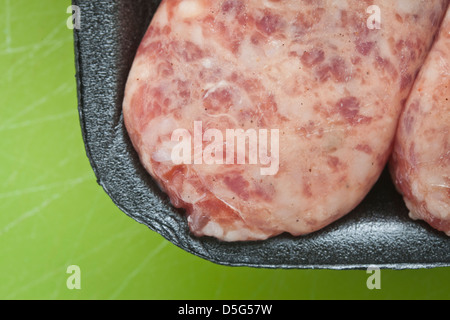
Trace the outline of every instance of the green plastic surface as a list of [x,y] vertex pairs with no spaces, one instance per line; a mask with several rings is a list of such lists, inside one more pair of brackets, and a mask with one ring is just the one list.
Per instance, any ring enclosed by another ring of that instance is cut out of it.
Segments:
[[[69,0],[0,0],[0,259],[0,299],[450,299],[450,268],[426,270],[381,271],[381,290],[368,290],[366,282],[370,274],[365,271],[292,270],[270,270],[219,266],[185,252],[127,216],[118,209],[97,183],[85,153],[78,119],[72,30],[67,27]],[[69,290],[67,284],[69,265],[79,265],[81,289]]]

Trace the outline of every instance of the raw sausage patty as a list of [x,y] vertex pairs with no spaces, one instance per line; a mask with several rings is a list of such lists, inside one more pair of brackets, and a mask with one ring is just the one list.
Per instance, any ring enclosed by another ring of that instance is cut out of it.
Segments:
[[[399,114],[443,15],[447,0],[316,0],[248,0],[163,0],[142,42],[130,73],[124,99],[124,114],[127,130],[144,166],[169,196],[174,206],[186,209],[190,229],[196,236],[212,236],[225,241],[260,240],[286,232],[296,236],[310,233],[320,229],[346,214],[358,205],[375,183],[386,164],[391,148]],[[234,139],[233,132],[244,137]]]
[[450,94],[450,10],[448,10],[438,38],[418,78],[401,118],[391,165],[392,174],[397,187],[404,197],[406,204],[410,211],[411,218],[425,220],[433,227],[450,235]]

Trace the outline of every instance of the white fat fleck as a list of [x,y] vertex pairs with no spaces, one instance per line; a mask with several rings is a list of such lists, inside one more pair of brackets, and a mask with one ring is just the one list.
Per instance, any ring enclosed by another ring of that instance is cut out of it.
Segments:
[[[143,56],[139,56],[135,61],[133,66],[132,73],[132,77],[136,79],[147,79],[155,75],[156,70],[151,69],[147,67],[148,63],[148,62]],[[151,42],[151,38],[147,38],[144,40],[148,43],[147,44]],[[137,84],[139,84],[138,81]]]
[[[447,59],[442,56],[439,57],[439,63],[442,77],[443,76],[450,76],[450,65]],[[450,32],[449,35],[450,37]]]
[[171,152],[165,149],[161,149],[163,148],[159,149],[155,152],[152,154],[152,158],[155,162],[162,163],[166,163],[171,161]]
[[177,129],[177,124],[175,120],[169,117],[167,117],[163,119],[158,121],[159,124],[157,126],[158,133],[161,135],[165,135],[170,134],[175,130]]
[[178,6],[178,13],[180,17],[185,18],[194,18],[198,16],[202,13],[203,6],[201,5],[200,1],[196,0],[183,0]]
[[[322,148],[328,152],[330,152],[333,150],[340,149],[343,147],[345,138],[345,130],[343,129],[331,128],[328,130],[324,130],[326,131],[322,133],[320,131],[316,133],[321,133],[323,134],[322,143]],[[311,134],[307,134],[308,139],[310,135]]]
[[353,175],[352,179],[355,181],[363,181],[368,178],[373,170],[373,169],[371,156],[361,153],[359,156],[354,159],[352,166],[352,171]]
[[347,10],[349,8],[347,0],[332,0],[332,6],[338,9],[345,10]]
[[207,223],[207,224],[202,230],[205,235],[214,236],[219,238],[223,238],[224,232],[220,225],[212,221],[211,221]]
[[208,58],[204,58],[201,62],[202,66],[209,69],[210,68],[212,68],[213,64],[213,63],[212,59]]
[[418,215],[415,213],[411,211],[409,212],[409,216],[412,220],[416,220],[415,221],[420,219],[419,215]]
[[408,14],[413,14],[417,13],[421,11],[420,8],[423,4],[422,1],[401,0],[400,0],[396,0],[397,5],[397,9],[399,13]]
[[421,190],[420,192],[420,187],[417,181],[413,181],[411,185],[411,191],[414,196],[418,201],[422,201],[424,200]]
[[424,79],[425,78],[430,83],[436,83],[439,79],[441,77],[441,73],[445,66],[446,65],[439,65],[439,63],[429,63],[426,68],[422,69]]
[[241,63],[251,70],[259,67],[261,62],[265,60],[263,57],[264,53],[260,46],[256,46],[250,43],[250,39],[246,38],[241,41],[241,49],[239,52],[239,62]]
[[147,145],[153,145],[157,143],[158,137],[162,136],[167,135],[171,136],[172,132],[177,129],[177,124],[175,120],[171,118],[167,118],[161,119],[162,118],[157,118],[149,122],[147,125],[142,136],[143,142]]
[[[158,11],[154,18],[154,22],[152,23],[158,23],[162,26],[164,26],[168,24],[168,13],[166,9],[167,8],[161,8],[161,10],[158,10]],[[166,4],[167,3],[162,4],[165,6]]]
[[157,162],[162,163],[172,162],[172,152],[173,148],[177,143],[178,142],[166,141],[165,142],[161,144],[157,150],[152,154],[152,159]]
[[268,8],[275,8],[280,5],[276,2],[275,2],[268,0],[264,0],[263,3],[264,6]]
[[280,63],[280,73],[283,77],[284,80],[289,81],[290,78],[287,77],[287,75],[293,75],[298,74],[298,70],[300,70],[301,66],[300,60],[298,59],[286,59]]
[[224,240],[226,241],[233,242],[238,241],[242,239],[248,239],[263,240],[267,238],[267,235],[263,233],[259,233],[253,232],[247,229],[244,229],[244,227],[240,227],[235,230],[230,231],[224,236]]
[[385,58],[389,58],[393,56],[393,54],[391,50],[391,46],[389,45],[388,40],[383,38],[384,39],[379,39],[377,44],[380,52],[380,57]]
[[301,54],[307,50],[303,44],[298,43],[294,43],[290,45],[289,50],[289,51],[294,52],[300,55]]
[[269,45],[265,52],[268,57],[272,57],[276,55],[276,54],[280,52],[280,49],[282,49],[284,44],[283,43],[282,41],[276,40],[272,40],[274,41],[270,41]]
[[227,87],[230,86],[230,83],[225,80],[221,80],[220,82],[216,83],[210,83],[206,84],[204,89],[207,90],[206,95],[205,93],[204,99],[206,98],[212,93],[221,88]]
[[204,39],[202,27],[199,25],[195,25],[190,28],[189,35],[190,35],[189,39],[195,44],[201,47],[203,47],[205,42]]
[[251,234],[245,231],[248,231],[246,230],[242,229],[244,230],[236,230],[230,231],[226,234],[225,239],[225,241],[231,241],[229,242],[238,241],[239,239],[246,238]]

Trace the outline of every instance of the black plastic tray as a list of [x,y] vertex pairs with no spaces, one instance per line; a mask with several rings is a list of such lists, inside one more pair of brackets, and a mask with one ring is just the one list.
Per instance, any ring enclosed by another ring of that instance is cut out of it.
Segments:
[[72,3],[80,7],[81,17],[80,29],[75,31],[75,49],[80,119],[87,155],[100,184],[118,207],[129,216],[159,233],[169,241],[189,252],[213,262],[231,266],[246,266],[270,268],[300,268],[361,269],[370,266],[394,269],[411,269],[450,266],[450,239],[443,234],[435,231],[423,222],[416,222],[409,219],[407,210],[400,196],[396,191],[386,170],[372,191],[358,208],[342,219],[322,230],[310,235],[296,238],[288,235],[283,235],[264,241],[256,242],[226,243],[210,238],[196,238],[191,235],[183,212],[172,207],[166,195],[160,191],[149,175],[141,165],[124,128],[121,107],[127,76],[139,44],[160,1],[154,0],[77,0]]

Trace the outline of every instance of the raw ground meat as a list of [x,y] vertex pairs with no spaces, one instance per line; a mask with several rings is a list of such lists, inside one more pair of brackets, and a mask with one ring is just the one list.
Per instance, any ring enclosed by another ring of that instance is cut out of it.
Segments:
[[[127,83],[123,110],[127,130],[144,166],[170,198],[174,206],[186,209],[190,230],[197,236],[212,236],[224,241],[262,240],[286,232],[298,236],[317,231],[348,213],[362,201],[379,177],[390,155],[399,115],[427,53],[448,4],[448,0],[315,0],[225,0],[163,0],[140,46]],[[267,137],[270,157],[258,156],[256,166],[250,150],[244,155],[245,164],[237,162],[242,155],[237,150],[233,163],[215,158],[213,165],[200,157],[214,150],[214,156],[227,154],[232,143],[228,141],[221,143],[218,132],[225,138],[226,130],[254,130],[261,153],[263,137]],[[183,139],[195,136],[195,128],[203,133],[215,133],[184,155],[192,162],[174,163],[173,152],[181,140],[173,140],[173,132],[183,128],[185,134],[177,137]],[[372,15],[380,13],[381,29],[374,28]],[[275,170],[268,174],[260,170],[273,165]],[[206,149],[213,140],[216,148]]]
[[433,227],[450,235],[450,93],[450,10],[448,10],[439,35],[418,77],[401,118],[391,164],[391,172],[398,190],[403,194],[406,204],[410,211],[410,218],[424,220]]

